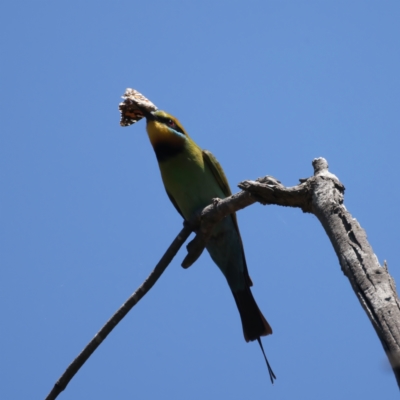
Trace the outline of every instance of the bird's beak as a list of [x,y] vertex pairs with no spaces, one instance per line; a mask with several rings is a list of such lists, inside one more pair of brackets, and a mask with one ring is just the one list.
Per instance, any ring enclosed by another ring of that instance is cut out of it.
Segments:
[[148,122],[151,121],[155,121],[156,119],[156,118],[153,113],[154,112],[151,112],[143,110],[144,115]]

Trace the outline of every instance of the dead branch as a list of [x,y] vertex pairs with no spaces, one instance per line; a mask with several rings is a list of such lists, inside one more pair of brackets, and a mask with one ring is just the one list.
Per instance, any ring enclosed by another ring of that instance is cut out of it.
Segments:
[[184,227],[174,240],[152,272],[143,283],[128,299],[120,308],[100,330],[77,357],[68,367],[56,383],[51,391],[46,398],[46,400],[53,400],[57,398],[59,394],[63,391],[74,376],[97,348],[114,328],[153,286],[170,263],[183,244],[192,232],[192,227],[188,224],[184,222]]
[[299,185],[292,187],[286,187],[273,177],[268,176],[252,181],[241,182],[239,186],[243,191],[223,200],[217,199],[201,212],[199,226],[196,231],[196,237],[187,245],[188,253],[181,266],[187,267],[197,260],[202,252],[214,225],[220,220],[232,212],[239,210],[257,201],[263,204],[272,204],[300,208],[303,212],[312,213],[319,219],[333,245],[343,272],[348,279],[356,295],[372,324],[380,340],[394,372],[399,388],[400,386],[400,304],[393,279],[390,275],[386,264],[382,267],[367,240],[366,234],[357,221],[346,209],[343,203],[344,187],[335,175],[329,173],[327,161],[323,158],[313,159],[314,175],[307,179],[302,179]]
[[400,304],[393,279],[389,274],[386,264],[382,267],[367,240],[366,233],[346,209],[343,203],[345,189],[336,176],[330,173],[325,158],[313,159],[314,176],[301,180],[299,185],[292,187],[286,187],[270,175],[253,181],[240,182],[239,187],[244,190],[224,199],[214,199],[213,203],[202,210],[189,224],[185,223],[183,228],[148,278],[104,326],[71,364],[56,383],[45,400],[54,400],[66,387],[75,374],[112,330],[141,298],[146,294],[159,278],[192,231],[195,230],[197,236],[187,245],[188,253],[182,263],[183,267],[187,268],[195,262],[203,251],[215,224],[228,215],[257,202],[299,208],[304,212],[313,213],[320,221],[333,245],[343,272],[348,279],[355,293],[373,326],[389,359],[399,387],[400,387]]

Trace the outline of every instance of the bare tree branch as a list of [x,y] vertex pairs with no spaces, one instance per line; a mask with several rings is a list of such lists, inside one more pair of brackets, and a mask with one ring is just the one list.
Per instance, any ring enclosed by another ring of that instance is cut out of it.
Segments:
[[283,206],[297,207],[308,213],[313,213],[320,221],[333,245],[343,272],[348,279],[356,295],[369,318],[382,344],[393,370],[399,387],[400,387],[400,304],[393,279],[389,274],[386,263],[382,268],[367,239],[366,233],[346,209],[343,203],[344,187],[335,175],[331,174],[328,170],[328,164],[324,158],[313,159],[314,175],[308,179],[302,179],[299,185],[287,188],[274,178],[269,176],[252,181],[243,181],[238,186],[245,190],[223,200],[215,199],[212,205],[205,208],[201,213],[199,226],[196,231],[197,235],[188,245],[188,253],[183,262],[184,267],[191,265],[200,255],[215,223],[231,213],[241,209],[257,201],[263,204],[273,204]]
[[93,338],[78,356],[69,366],[55,384],[53,388],[46,398],[46,400],[53,400],[57,398],[59,394],[63,391],[74,376],[92,354],[114,328],[140,300],[151,288],[156,282],[172,260],[183,244],[192,232],[192,227],[188,224],[184,222],[184,226],[158,263],[155,268],[143,283],[129,298]]
[[346,209],[343,203],[344,187],[335,175],[330,173],[325,158],[313,159],[314,175],[307,179],[301,179],[299,185],[292,187],[286,187],[270,175],[253,181],[245,181],[238,184],[242,191],[222,200],[214,199],[212,204],[203,209],[190,223],[185,223],[183,228],[148,278],[104,326],[71,364],[53,387],[46,400],[54,400],[64,389],[79,369],[111,331],[151,288],[161,275],[192,231],[195,230],[197,236],[187,245],[188,253],[181,265],[186,268],[193,264],[202,253],[216,223],[228,215],[256,202],[300,208],[303,212],[312,213],[318,218],[331,241],[339,260],[343,272],[348,279],[355,293],[373,326],[389,359],[399,387],[400,387],[400,304],[393,279],[389,274],[386,263],[382,267],[367,240],[366,233]]

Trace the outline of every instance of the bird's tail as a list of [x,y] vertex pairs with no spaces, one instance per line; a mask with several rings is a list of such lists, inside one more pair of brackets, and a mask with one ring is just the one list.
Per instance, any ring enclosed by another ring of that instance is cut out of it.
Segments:
[[242,323],[243,331],[246,342],[257,340],[262,336],[272,334],[272,329],[259,309],[251,292],[250,287],[246,287],[244,290],[232,292],[238,308]]
[[259,309],[252,294],[249,285],[242,291],[232,292],[236,302],[240,315],[242,323],[244,335],[246,342],[257,340],[259,344],[265,359],[269,373],[271,383],[274,383],[275,375],[269,363],[264,351],[260,337],[272,334],[272,329]]

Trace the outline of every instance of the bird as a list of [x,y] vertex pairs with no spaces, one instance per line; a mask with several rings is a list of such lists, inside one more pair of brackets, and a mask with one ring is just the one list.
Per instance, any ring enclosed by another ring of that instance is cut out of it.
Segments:
[[[177,118],[166,112],[158,109],[151,103],[152,107],[142,107],[135,104],[134,117],[125,116],[125,121],[121,102],[120,109],[122,114],[121,125],[126,126],[135,122],[144,116],[147,121],[146,130],[156,157],[165,189],[168,196],[173,205],[185,221],[190,221],[194,214],[212,203],[215,198],[224,199],[232,194],[225,174],[221,166],[212,153],[199,147],[190,137]],[[212,259],[224,275],[235,300],[241,320],[245,342],[257,340],[264,356],[272,384],[276,377],[268,361],[260,337],[272,334],[272,329],[260,310],[251,291],[252,282],[249,275],[242,241],[238,225],[236,214],[232,213],[216,224],[207,243],[206,248]]]

